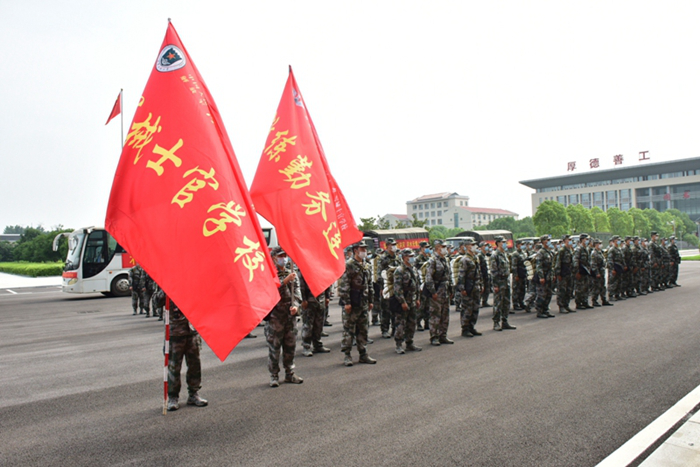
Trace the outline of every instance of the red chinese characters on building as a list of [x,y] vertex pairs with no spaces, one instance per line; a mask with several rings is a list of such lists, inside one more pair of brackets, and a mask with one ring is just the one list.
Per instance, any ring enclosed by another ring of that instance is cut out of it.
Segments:
[[650,159],[647,154],[648,154],[649,151],[640,151],[639,154],[639,160],[641,161],[646,160],[650,160]]
[[589,163],[591,169],[600,167],[599,159],[597,158],[593,158],[595,159],[590,159]]
[[576,163],[575,161],[573,162],[568,162],[567,169],[567,171],[574,171],[576,168]]
[[618,154],[613,157],[613,161],[615,165],[621,165],[623,162],[623,156],[622,154]]

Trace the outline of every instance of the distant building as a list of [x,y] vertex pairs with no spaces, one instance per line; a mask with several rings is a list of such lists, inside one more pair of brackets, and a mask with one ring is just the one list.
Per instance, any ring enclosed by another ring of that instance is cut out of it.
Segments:
[[0,241],[7,241],[12,243],[17,242],[21,239],[21,234],[0,234]]
[[411,218],[414,214],[419,221],[427,221],[426,227],[438,225],[443,225],[448,228],[461,228],[465,230],[469,230],[477,226],[486,225],[497,218],[508,217],[518,218],[518,214],[513,212],[501,209],[469,207],[469,197],[460,195],[456,193],[445,192],[436,194],[426,195],[407,202],[407,213]]
[[403,214],[387,214],[383,216],[382,215],[382,219],[389,222],[389,228],[395,228],[397,224],[402,223],[410,228],[413,219],[407,215]]
[[659,163],[646,163],[628,167],[602,170],[594,170],[570,175],[522,181],[519,183],[536,190],[532,195],[532,210],[534,214],[541,203],[547,200],[556,201],[565,206],[572,204],[580,204],[587,208],[596,206],[605,211],[613,206],[625,212],[634,206],[641,209],[652,208],[661,212],[673,208],[686,213],[693,219],[700,217],[700,158],[693,158]]

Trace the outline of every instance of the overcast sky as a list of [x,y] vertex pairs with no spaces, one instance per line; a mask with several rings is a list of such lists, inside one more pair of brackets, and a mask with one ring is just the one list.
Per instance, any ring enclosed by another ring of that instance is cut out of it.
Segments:
[[613,155],[623,154],[625,167],[638,164],[639,151],[648,150],[651,163],[697,156],[700,105],[699,2],[601,1],[573,2],[531,1],[266,1],[74,1],[0,0],[0,228],[14,224],[76,227],[103,225],[108,197],[121,148],[119,118],[104,126],[120,88],[124,88],[124,125],[127,130],[160,48],[169,16],[218,105],[246,180],[251,183],[291,65],[318,132],[331,168],[356,218],[406,212],[405,202],[422,195],[446,191],[470,196],[470,206],[509,209],[522,217],[531,215],[530,191],[518,181],[567,174],[567,162],[577,161],[577,171],[589,170],[589,159],[600,158],[600,169],[613,168]]

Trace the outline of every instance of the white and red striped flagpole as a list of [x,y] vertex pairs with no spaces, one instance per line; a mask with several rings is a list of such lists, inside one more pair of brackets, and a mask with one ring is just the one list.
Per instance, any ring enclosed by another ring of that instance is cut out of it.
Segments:
[[169,356],[169,349],[170,328],[169,321],[170,301],[169,297],[166,296],[164,315],[165,336],[164,353],[164,390],[163,411],[163,415],[166,415],[167,411],[168,391],[168,378]]

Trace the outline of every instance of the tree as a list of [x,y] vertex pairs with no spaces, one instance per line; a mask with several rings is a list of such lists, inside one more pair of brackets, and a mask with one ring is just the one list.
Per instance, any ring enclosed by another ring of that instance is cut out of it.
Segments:
[[18,261],[41,262],[52,262],[66,259],[67,252],[67,245],[65,242],[59,245],[59,250],[54,252],[52,248],[53,239],[58,234],[62,232],[71,232],[73,229],[65,229],[48,232],[42,232],[36,228],[26,228],[13,250],[13,260]]
[[516,230],[519,234],[519,237],[532,237],[536,236],[536,231],[534,223],[532,217],[528,216],[516,222],[517,223]]
[[612,233],[623,237],[632,235],[634,227],[632,217],[626,212],[614,207],[607,209],[607,214]]
[[570,220],[571,233],[594,232],[594,226],[593,217],[590,211],[580,204],[572,204],[567,206],[566,210]]
[[10,242],[6,241],[0,241],[0,262],[9,262],[13,260],[13,254],[14,244]]
[[409,224],[402,221],[398,221],[393,228],[396,229],[402,229],[410,227],[410,225]]
[[607,232],[611,232],[611,230],[608,218],[605,212],[601,208],[594,206],[591,210],[594,226],[594,231],[603,233]]
[[547,200],[540,204],[533,218],[534,225],[538,235],[550,234],[554,237],[559,237],[569,232],[569,227],[570,221],[565,207],[561,204],[552,200]]
[[418,220],[416,214],[411,215],[413,218],[411,223],[411,227],[415,227],[424,228],[427,223],[427,220]]
[[649,221],[642,210],[637,208],[631,208],[628,212],[632,219],[633,225],[633,235],[644,237],[649,237],[650,227]]
[[382,230],[386,230],[391,228],[390,222],[382,216],[377,216],[377,224],[379,229]]
[[437,225],[429,228],[429,238],[432,245],[433,240],[439,239],[443,239],[448,238],[447,236],[448,230],[445,226],[441,225]]
[[649,223],[649,238],[651,231],[655,231],[659,233],[659,235],[663,236],[665,231],[667,231],[667,227],[665,226],[660,214],[657,210],[648,208],[643,210],[644,215],[648,219]]
[[669,213],[675,217],[677,222],[676,225],[676,234],[675,234],[678,239],[684,238],[687,233],[691,233],[696,232],[697,225],[692,221],[687,213],[682,212],[677,209],[674,208],[666,210],[665,212]]
[[14,226],[6,226],[3,233],[6,234],[20,234],[24,233],[25,228],[20,226],[21,225],[16,225]]
[[367,231],[376,230],[379,228],[376,222],[376,218],[372,217],[368,218],[360,218],[361,223],[359,224],[357,228],[361,231]]
[[494,220],[487,225],[487,230],[507,230],[511,232],[516,231],[517,227],[517,221],[512,217],[503,217]]

